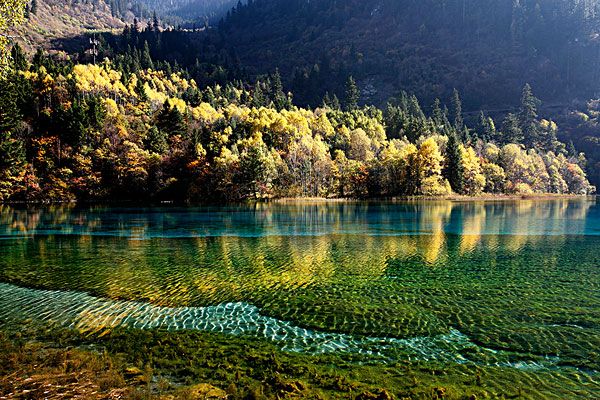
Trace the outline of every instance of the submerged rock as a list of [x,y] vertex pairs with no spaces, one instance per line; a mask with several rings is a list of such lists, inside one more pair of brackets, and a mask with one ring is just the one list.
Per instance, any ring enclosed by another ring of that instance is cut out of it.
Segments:
[[198,400],[221,399],[227,399],[227,393],[223,390],[219,388],[209,384],[205,383],[201,383],[193,386],[188,390],[189,398],[191,400]]

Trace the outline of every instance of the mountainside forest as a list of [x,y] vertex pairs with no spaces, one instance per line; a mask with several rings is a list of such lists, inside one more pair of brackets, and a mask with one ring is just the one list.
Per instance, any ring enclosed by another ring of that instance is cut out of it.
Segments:
[[464,94],[465,106],[470,109],[501,107],[515,103],[525,82],[530,83],[541,98],[555,104],[568,102],[574,98],[586,99],[598,93],[600,72],[599,2],[592,0],[445,0],[348,0],[344,1],[330,0],[311,1],[297,0],[255,0],[230,12],[218,30],[225,47],[253,72],[271,71],[278,67],[300,101],[315,105],[326,91],[341,90],[344,80],[330,80],[331,74],[342,76],[353,75],[364,88],[363,99],[369,103],[382,104],[401,89],[414,93],[429,105],[436,98],[449,98],[454,87]]
[[[205,2],[201,8],[192,1],[175,1],[173,9],[153,0],[129,4],[97,1],[69,7],[91,7],[92,14],[110,12],[122,29],[82,35],[79,50],[53,55],[40,49],[33,56],[15,43],[0,86],[0,199],[25,201],[126,199],[208,201],[299,196],[364,197],[498,193],[592,193],[599,175],[600,146],[599,107],[597,97],[600,54],[597,2],[565,0],[545,1],[344,1],[256,0],[237,4],[214,25],[209,21],[229,4],[223,1]],[[35,26],[39,17],[32,17],[32,3],[26,4],[24,23]]]

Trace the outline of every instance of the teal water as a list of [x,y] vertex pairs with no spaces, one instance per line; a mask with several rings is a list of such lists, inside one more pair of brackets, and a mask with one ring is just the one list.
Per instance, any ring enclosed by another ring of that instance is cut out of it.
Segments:
[[402,203],[302,202],[213,207],[171,207],[147,208],[87,206],[61,206],[33,208],[0,207],[0,320],[7,325],[29,318],[96,333],[119,326],[139,329],[201,330],[249,336],[275,343],[285,352],[361,354],[383,363],[409,359],[533,370],[567,371],[595,385],[600,371],[600,207],[595,198],[573,199],[488,202],[408,202]]

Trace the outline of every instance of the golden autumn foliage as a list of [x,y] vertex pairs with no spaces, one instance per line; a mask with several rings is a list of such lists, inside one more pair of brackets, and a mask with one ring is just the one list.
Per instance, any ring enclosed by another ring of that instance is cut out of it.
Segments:
[[[447,136],[426,130],[413,143],[404,136],[393,139],[387,137],[381,111],[370,107],[344,112],[327,108],[310,109],[291,107],[279,111],[272,107],[254,107],[251,101],[252,93],[244,89],[215,87],[203,89],[181,75],[149,70],[124,75],[114,69],[109,60],[97,65],[75,65],[67,77],[43,68],[21,73],[19,77],[32,86],[41,115],[52,120],[59,109],[65,123],[53,126],[29,145],[34,156],[14,178],[1,178],[0,190],[4,199],[16,195],[25,181],[35,182],[42,190],[32,192],[36,197],[57,199],[114,197],[183,199],[195,201],[293,196],[355,197],[416,195],[443,196],[452,192],[444,171],[447,166]],[[501,147],[474,141],[459,145],[465,194],[550,192],[585,194],[592,190],[581,167],[561,154],[541,153],[512,144]],[[74,98],[69,97],[68,82],[74,82],[77,92]],[[187,101],[189,93],[197,93],[199,101]]]

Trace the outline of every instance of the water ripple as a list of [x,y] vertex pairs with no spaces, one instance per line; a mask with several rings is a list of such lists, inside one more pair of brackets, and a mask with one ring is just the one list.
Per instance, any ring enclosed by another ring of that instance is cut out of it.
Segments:
[[203,307],[163,307],[141,302],[98,298],[82,292],[70,291],[55,291],[25,288],[0,282],[0,319],[13,321],[30,319],[55,323],[67,327],[94,334],[101,334],[117,327],[140,329],[193,330],[239,335],[247,335],[272,341],[285,351],[314,354],[335,353],[367,354],[383,361],[393,361],[399,359],[464,363],[471,361],[465,354],[493,357],[491,365],[510,366],[521,369],[538,369],[556,366],[559,361],[558,357],[541,357],[537,359],[523,359],[512,361],[510,353],[484,348],[473,343],[467,336],[453,328],[448,334],[416,337],[405,339],[351,335],[306,329],[285,321],[263,315],[258,307],[242,302],[227,303]]

